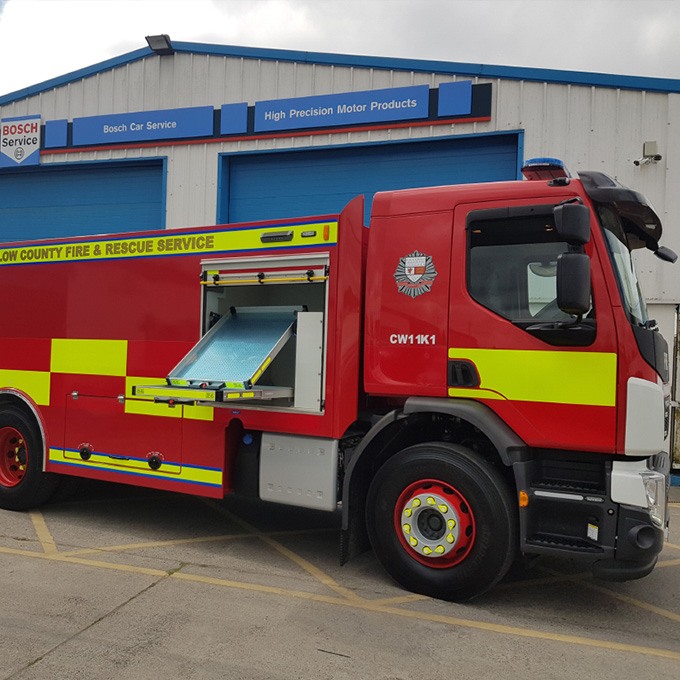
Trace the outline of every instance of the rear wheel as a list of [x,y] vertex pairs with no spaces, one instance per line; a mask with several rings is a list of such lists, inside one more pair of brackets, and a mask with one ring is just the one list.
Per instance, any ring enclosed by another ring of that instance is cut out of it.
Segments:
[[59,479],[42,471],[42,440],[36,422],[23,411],[11,405],[5,405],[0,408],[0,508],[12,510],[24,510],[44,503],[53,494]]
[[395,581],[412,591],[451,601],[464,601],[487,591],[504,576],[515,557],[517,544],[517,520],[512,494],[501,474],[492,465],[464,447],[441,443],[428,443],[410,447],[395,455],[382,466],[371,483],[367,504],[367,526],[373,548],[382,565]]

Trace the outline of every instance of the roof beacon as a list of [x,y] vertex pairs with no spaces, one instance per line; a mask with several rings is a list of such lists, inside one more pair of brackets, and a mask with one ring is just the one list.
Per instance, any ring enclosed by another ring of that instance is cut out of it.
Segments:
[[544,180],[567,179],[572,176],[567,169],[563,161],[555,158],[545,157],[529,159],[525,162],[522,168],[522,173],[527,180]]

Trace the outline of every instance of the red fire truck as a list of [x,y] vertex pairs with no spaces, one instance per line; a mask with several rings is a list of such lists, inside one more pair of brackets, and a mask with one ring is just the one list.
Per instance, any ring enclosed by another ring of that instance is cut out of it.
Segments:
[[645,198],[600,172],[582,172],[576,179],[553,159],[538,159],[525,165],[525,180],[384,192],[375,195],[369,229],[363,226],[363,198],[356,198],[337,216],[3,244],[0,251],[0,507],[19,511],[47,501],[67,475],[219,498],[234,492],[273,502],[342,513],[343,561],[370,545],[389,574],[406,589],[450,600],[465,600],[491,588],[520,553],[580,557],[589,561],[596,577],[619,580],[643,577],[653,569],[664,540],[670,461],[663,448],[669,420],[668,348],[646,311],[631,258],[634,248],[649,248],[662,259],[674,262],[675,253],[660,245],[661,222]]

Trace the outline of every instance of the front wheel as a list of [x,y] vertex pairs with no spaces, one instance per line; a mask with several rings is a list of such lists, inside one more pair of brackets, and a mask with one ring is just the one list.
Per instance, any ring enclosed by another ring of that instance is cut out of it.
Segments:
[[504,576],[515,557],[517,546],[517,516],[510,489],[497,469],[465,447],[442,443],[427,443],[410,447],[393,456],[379,469],[370,486],[367,502],[367,527],[375,553],[385,569],[400,585],[412,591],[451,601],[464,601],[485,592]]
[[22,410],[10,405],[2,405],[0,409],[0,508],[12,510],[24,510],[45,503],[53,493],[58,483],[58,477],[42,472],[42,439],[38,428],[33,419]]

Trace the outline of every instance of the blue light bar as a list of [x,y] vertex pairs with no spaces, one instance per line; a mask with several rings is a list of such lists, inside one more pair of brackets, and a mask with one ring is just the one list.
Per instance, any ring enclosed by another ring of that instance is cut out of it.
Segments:
[[559,159],[548,157],[538,157],[536,158],[528,159],[524,164],[522,168],[522,173],[527,180],[548,180],[560,178],[569,178],[571,175],[563,161]]

